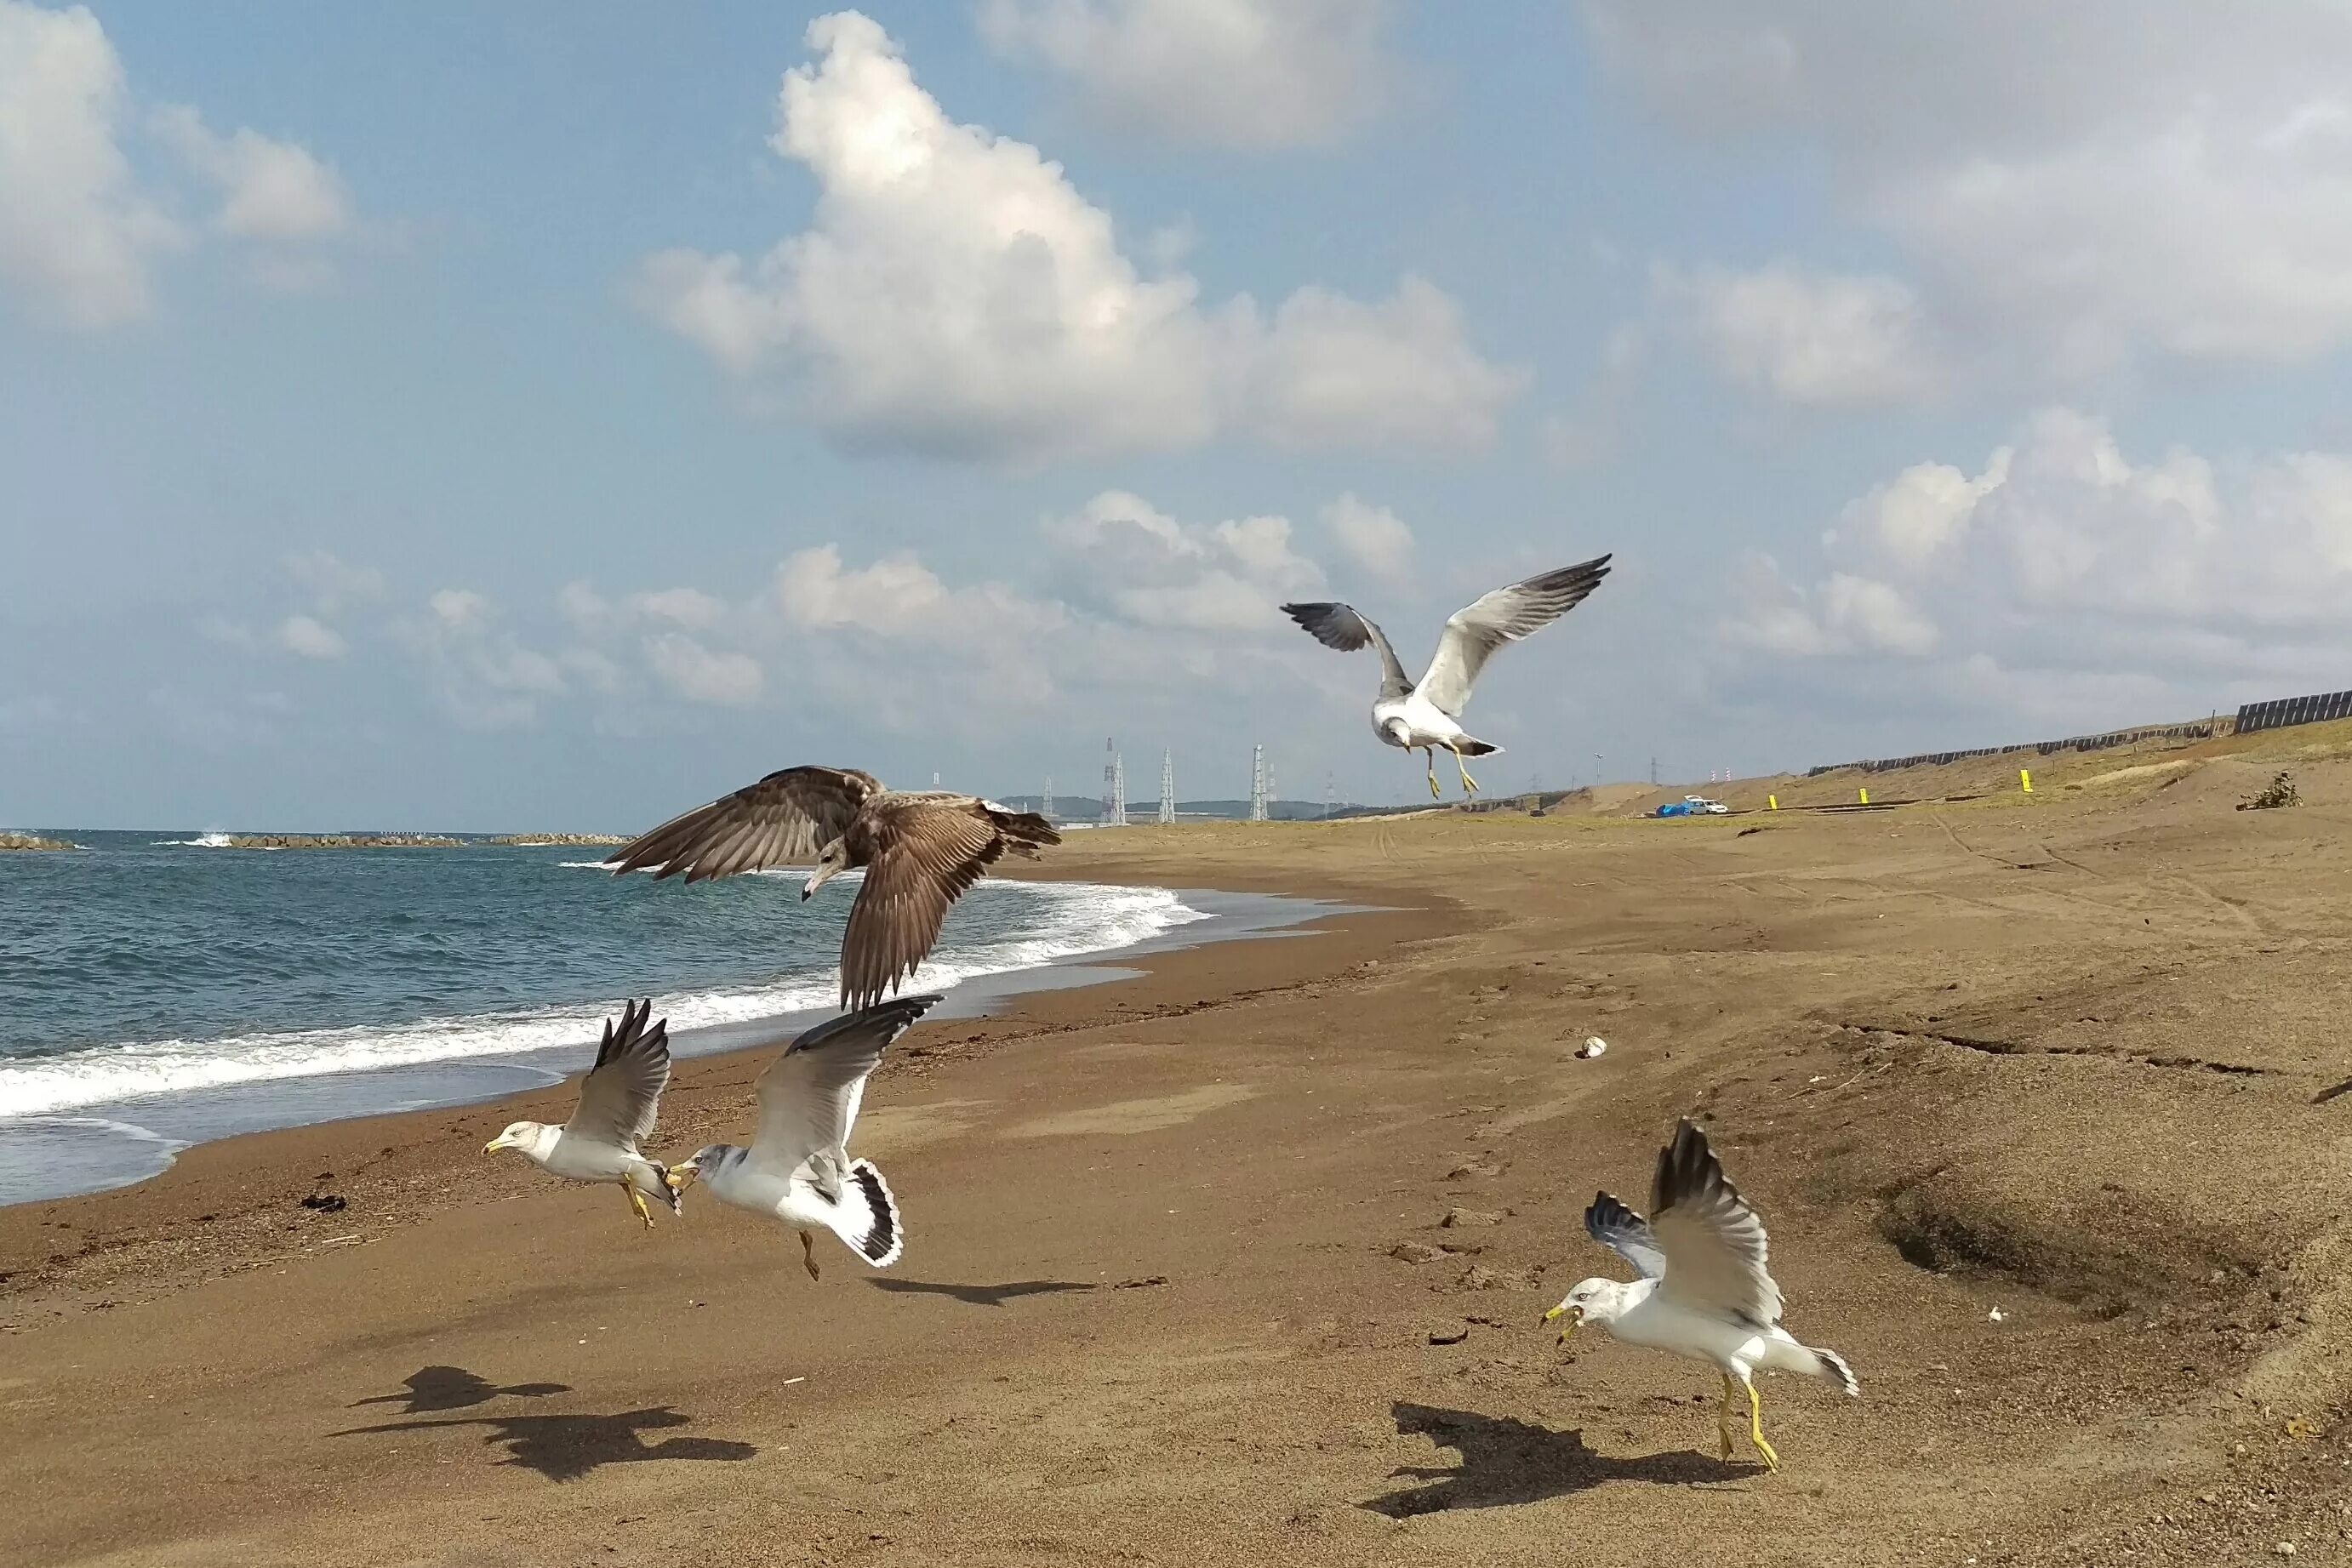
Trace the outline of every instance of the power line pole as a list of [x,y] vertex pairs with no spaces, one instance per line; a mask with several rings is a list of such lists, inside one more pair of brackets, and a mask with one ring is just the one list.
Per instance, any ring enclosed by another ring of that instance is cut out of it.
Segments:
[[1044,794],[1041,800],[1040,814],[1050,822],[1055,813],[1054,780],[1049,773],[1045,779]]
[[1122,759],[1116,749],[1115,737],[1108,737],[1106,743],[1107,762],[1104,771],[1105,783],[1103,825],[1107,827],[1123,827],[1127,825],[1125,788]]
[[1248,819],[1255,823],[1267,821],[1267,793],[1268,779],[1263,745],[1259,743],[1253,747],[1253,774]]
[[1173,825],[1177,820],[1172,764],[1172,751],[1164,748],[1160,777],[1158,821],[1161,825]]

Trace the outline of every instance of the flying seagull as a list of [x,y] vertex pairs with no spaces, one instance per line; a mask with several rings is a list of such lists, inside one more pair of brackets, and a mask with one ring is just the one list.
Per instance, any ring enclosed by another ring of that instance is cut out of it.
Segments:
[[640,1218],[649,1229],[654,1224],[644,1197],[650,1195],[665,1202],[674,1214],[682,1214],[678,1189],[662,1166],[638,1153],[638,1145],[655,1129],[659,1098],[671,1075],[665,1019],[650,1020],[650,999],[626,1004],[618,1028],[607,1019],[594,1067],[583,1080],[579,1105],[569,1122],[559,1127],[529,1121],[516,1121],[485,1146],[485,1153],[515,1148],[550,1174],[572,1181],[619,1184]]
[[604,862],[617,873],[651,868],[658,878],[683,873],[688,883],[777,866],[814,863],[803,899],[845,871],[863,867],[866,873],[842,941],[841,1003],[845,1009],[870,1005],[911,975],[934,944],[949,907],[1007,851],[1033,859],[1061,838],[1043,817],[955,792],[889,790],[868,773],[806,765],[780,770],[737,792],[679,816],[635,840]]
[[699,1176],[714,1197],[724,1203],[779,1220],[799,1232],[809,1276],[819,1278],[813,1231],[828,1228],[873,1267],[887,1268],[899,1258],[905,1239],[896,1201],[879,1171],[869,1161],[849,1159],[845,1147],[861,1104],[865,1085],[887,1047],[941,998],[927,995],[896,998],[833,1019],[799,1035],[764,1071],[756,1084],[761,1120],[751,1148],[709,1145],[668,1171],[683,1186]]
[[1388,746],[1425,751],[1432,799],[1441,793],[1434,769],[1434,749],[1443,747],[1454,754],[1465,794],[1475,794],[1478,786],[1466,770],[1465,757],[1496,754],[1502,747],[1466,735],[1459,720],[1486,662],[1504,644],[1525,638],[1579,605],[1608,573],[1611,556],[1604,555],[1580,564],[1553,570],[1485,594],[1447,620],[1429,664],[1418,684],[1408,678],[1381,628],[1349,605],[1337,602],[1287,602],[1280,608],[1327,647],[1352,652],[1372,644],[1381,659],[1383,680],[1370,713],[1375,732]]
[[1769,1469],[1778,1470],[1779,1456],[1764,1436],[1752,1371],[1762,1366],[1836,1381],[1851,1397],[1859,1388],[1846,1362],[1833,1351],[1801,1343],[1780,1326],[1783,1295],[1767,1270],[1768,1239],[1760,1218],[1726,1177],[1703,1133],[1685,1119],[1657,1159],[1648,1222],[1603,1190],[1583,1216],[1588,1234],[1634,1266],[1642,1277],[1631,1283],[1593,1277],[1578,1283],[1542,1320],[1568,1319],[1559,1339],[1565,1344],[1580,1322],[1596,1322],[1619,1341],[1662,1349],[1715,1364],[1722,1374],[1724,1404],[1718,1421],[1722,1458],[1732,1458],[1738,1393],[1745,1389],[1750,1440]]

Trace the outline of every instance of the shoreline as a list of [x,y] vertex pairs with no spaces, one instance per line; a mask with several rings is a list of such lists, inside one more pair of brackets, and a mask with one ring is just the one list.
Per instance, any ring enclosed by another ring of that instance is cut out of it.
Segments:
[[[230,1134],[179,1146],[153,1174],[110,1186],[0,1205],[0,1335],[24,1330],[31,1300],[107,1311],[121,1282],[176,1291],[285,1255],[289,1233],[323,1237],[294,1247],[362,1245],[430,1213],[406,1207],[419,1186],[466,1187],[475,1177],[520,1177],[544,1196],[568,1186],[524,1170],[504,1171],[480,1155],[480,1144],[514,1118],[560,1121],[570,1113],[584,1067],[573,1067],[447,1103],[384,1110]],[[877,1092],[897,1082],[919,1082],[1007,1045],[1123,1019],[1197,1010],[1242,996],[1301,984],[1287,960],[1307,944],[1317,950],[1308,977],[1345,968],[1393,944],[1448,933],[1461,907],[1439,898],[1426,907],[1401,907],[1358,885],[1324,882],[1286,894],[1251,889],[1171,889],[1183,898],[1254,901],[1255,918],[1233,906],[1133,944],[962,982],[887,1056],[873,1082]],[[656,1141],[665,1148],[747,1128],[753,1111],[751,1085],[781,1041],[830,1009],[691,1030],[708,1048],[677,1055]],[[1031,873],[1022,880],[1166,886],[1097,865]],[[709,1108],[733,1098],[739,1112],[714,1124]],[[69,1233],[77,1245],[59,1251],[58,1232]],[[342,1202],[314,1208],[304,1198]]]
[[[563,1045],[252,1080],[104,1102],[0,1122],[0,1209],[90,1196],[156,1180],[192,1150],[245,1136],[412,1113],[421,1113],[486,1105],[577,1080],[582,1051],[593,1051],[593,1033]],[[1107,983],[1129,975],[1122,960],[1161,951],[1273,936],[1355,906],[1318,899],[1201,888],[1166,888],[1139,881],[1114,884],[1168,893],[1194,915],[1131,942],[949,981],[933,1023],[987,1015],[1016,998],[1038,991]],[[834,1009],[824,1006],[791,1008],[746,1019],[672,1030],[673,1059],[684,1061],[760,1048],[807,1027]],[[1037,881],[1078,882],[1089,878],[1031,878]]]

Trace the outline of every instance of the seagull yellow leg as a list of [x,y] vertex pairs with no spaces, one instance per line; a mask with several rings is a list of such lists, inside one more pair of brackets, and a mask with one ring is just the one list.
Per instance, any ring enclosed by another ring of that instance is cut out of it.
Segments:
[[1747,1388],[1750,1412],[1750,1439],[1770,1471],[1776,1471],[1780,1467],[1777,1453],[1766,1438],[1760,1427],[1760,1399],[1751,1382]]
[[812,1281],[820,1280],[820,1270],[815,1255],[813,1234],[805,1229],[798,1233],[803,1245],[805,1268]]
[[1718,1417],[1718,1431],[1721,1458],[1728,1462],[1735,1453],[1734,1421],[1739,1386],[1731,1375],[1727,1373],[1722,1375],[1723,1400]]
[[1441,789],[1434,771],[1433,747],[1423,747],[1428,770],[1427,775],[1429,788],[1433,800],[1441,799]]
[[618,1185],[621,1185],[637,1216],[647,1229],[654,1228],[654,1222],[642,1195],[625,1178]]
[[1474,795],[1477,793],[1478,786],[1475,780],[1466,772],[1466,765],[1461,752],[1457,748],[1448,747],[1454,753],[1465,795]]

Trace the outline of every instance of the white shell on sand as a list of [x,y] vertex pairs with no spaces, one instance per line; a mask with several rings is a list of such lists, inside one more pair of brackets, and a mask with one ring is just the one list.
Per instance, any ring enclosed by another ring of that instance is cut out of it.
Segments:
[[1597,1036],[1589,1036],[1575,1053],[1580,1059],[1590,1059],[1601,1057],[1608,1048],[1607,1041]]

